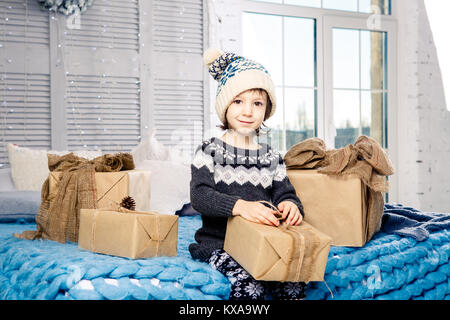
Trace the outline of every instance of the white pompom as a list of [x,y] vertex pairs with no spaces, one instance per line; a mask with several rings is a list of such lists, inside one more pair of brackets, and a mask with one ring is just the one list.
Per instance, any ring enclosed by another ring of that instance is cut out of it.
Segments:
[[210,48],[206,50],[203,55],[203,61],[205,65],[209,67],[210,63],[211,64],[218,58],[225,53],[219,49],[214,48]]

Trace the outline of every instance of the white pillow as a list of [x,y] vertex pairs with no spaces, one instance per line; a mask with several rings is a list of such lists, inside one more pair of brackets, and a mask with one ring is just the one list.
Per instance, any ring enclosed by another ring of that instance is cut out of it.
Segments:
[[151,189],[150,210],[163,214],[173,214],[182,208],[184,204],[190,203],[190,187],[191,173],[190,166],[182,164],[178,162],[166,160],[142,160],[136,168],[137,169],[151,170]]
[[155,130],[148,130],[143,136],[140,143],[135,147],[131,151],[136,168],[140,164],[145,160],[168,160],[169,156],[169,151],[163,144],[159,143],[155,137]]
[[49,171],[47,165],[47,154],[46,150],[31,149],[17,146],[18,145],[8,144],[8,154],[11,171],[11,177],[17,190],[29,190],[40,191],[42,184],[47,177]]
[[146,160],[152,160],[171,161],[183,164],[188,166],[192,162],[192,158],[181,150],[176,148],[169,148],[165,146],[155,138],[155,130],[148,130],[144,135],[140,143],[134,148],[130,152],[133,157],[135,165],[137,166]]
[[[49,151],[40,149],[33,149],[25,147],[20,147],[13,144],[8,144],[8,153],[12,179],[17,190],[26,190],[41,191],[42,185],[49,174],[47,153],[62,155],[70,153],[70,151]],[[81,151],[74,151],[75,155],[86,158],[90,160],[102,155],[102,151],[79,150]]]

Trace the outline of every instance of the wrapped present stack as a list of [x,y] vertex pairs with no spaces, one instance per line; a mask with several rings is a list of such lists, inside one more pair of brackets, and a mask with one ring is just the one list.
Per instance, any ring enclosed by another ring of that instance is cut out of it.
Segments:
[[380,228],[384,205],[383,192],[389,191],[389,183],[385,177],[393,174],[394,170],[389,158],[376,140],[366,136],[359,136],[355,143],[340,149],[327,150],[324,141],[318,138],[310,138],[293,146],[286,154],[284,158],[286,165],[288,177],[303,205],[305,213],[304,221],[309,223],[332,238],[332,245],[339,246],[361,247],[365,245]]
[[151,171],[136,170],[132,156],[128,153],[106,154],[90,161],[71,154],[61,156],[49,154],[48,159],[50,173],[43,185],[41,193],[42,203],[36,220],[37,231],[25,231],[21,234],[15,234],[16,237],[27,239],[48,239],[63,243],[67,241],[78,242],[79,248],[99,253],[131,258],[143,258],[159,256],[177,256],[178,216],[172,215],[165,215],[150,211]]
[[64,243],[68,241],[77,243],[79,230],[81,209],[116,208],[118,203],[126,196],[131,196],[136,202],[136,210],[148,211],[150,204],[150,171],[136,170],[132,156],[128,153],[106,154],[91,160],[76,156],[72,153],[62,156],[48,154],[49,176],[44,183],[41,190],[41,205],[36,219],[37,231],[25,231],[20,234],[15,234],[16,237],[27,239],[47,239]]
[[331,240],[331,238],[306,222],[302,222],[299,226],[288,226],[283,222],[277,227],[262,224],[249,221],[239,216],[236,216],[228,219],[224,246],[224,250],[257,280],[268,281],[281,281],[298,282],[323,281]]

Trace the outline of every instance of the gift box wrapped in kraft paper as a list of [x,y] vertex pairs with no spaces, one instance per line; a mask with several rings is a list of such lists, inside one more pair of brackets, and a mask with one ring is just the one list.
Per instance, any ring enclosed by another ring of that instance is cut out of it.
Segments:
[[332,238],[332,245],[337,246],[344,246],[361,247],[366,243],[367,237],[367,188],[356,175],[336,176],[331,176],[320,173],[316,170],[287,170],[288,177],[302,203],[305,213],[304,221],[309,223]]
[[[127,196],[131,196],[136,202],[136,210],[141,211],[150,211],[151,187],[151,172],[147,170],[138,170],[134,169],[114,172],[94,172],[94,178],[96,189],[95,195],[98,208],[116,208],[122,199]],[[54,192],[58,187],[58,183],[62,176],[62,172],[55,171],[49,173],[49,187],[50,193]]]
[[27,230],[19,234],[14,234],[15,237],[31,240],[46,239],[66,243],[66,241],[77,242],[79,227],[79,209],[93,209],[112,205],[117,206],[125,196],[133,196],[138,203],[137,208],[147,210],[149,206],[150,196],[150,172],[134,171],[135,167],[132,155],[128,153],[105,154],[91,160],[70,153],[63,156],[48,154],[48,166],[50,173],[48,177],[44,182],[41,189],[41,204],[36,219],[36,230]]
[[237,216],[228,219],[226,235],[223,249],[229,254],[247,271],[257,280],[270,281],[306,282],[313,281],[323,281],[331,241],[330,237],[312,227],[309,223],[302,222],[299,226],[289,226],[282,224],[278,227],[261,224],[249,221],[241,217]]
[[365,136],[359,136],[353,144],[349,144],[343,148],[327,150],[324,141],[318,138],[307,139],[293,146],[286,154],[284,158],[286,165],[288,177],[303,205],[305,214],[304,220],[326,234],[332,237],[332,245],[340,246],[363,247],[380,228],[384,207],[383,192],[388,192],[390,184],[386,177],[395,172],[388,156],[375,139]]
[[79,248],[99,253],[130,258],[134,259],[161,256],[177,256],[178,216],[174,215],[166,215],[155,212],[149,212],[133,211],[122,208],[116,210],[104,209],[80,209],[80,225],[78,243]]

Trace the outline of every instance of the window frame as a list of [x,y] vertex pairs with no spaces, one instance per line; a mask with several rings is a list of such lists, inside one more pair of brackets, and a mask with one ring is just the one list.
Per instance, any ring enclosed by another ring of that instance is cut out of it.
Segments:
[[[367,28],[367,18],[345,17],[333,15],[327,15],[323,17],[324,69],[324,85],[323,89],[324,99],[324,122],[331,124],[324,133],[326,143],[330,148],[334,148],[333,115],[333,75],[332,34],[333,28],[337,28],[367,30],[372,30]],[[391,21],[384,21],[379,29],[371,29],[374,31],[388,32],[387,41],[387,90],[388,94],[387,109],[387,125],[384,132],[385,138],[385,145],[382,146],[388,149],[393,137],[391,136],[393,127],[388,124],[392,124],[391,117],[395,117],[391,106],[395,106],[396,96],[396,76],[395,72],[396,66],[396,51],[395,47],[396,43],[396,24]]]
[[[241,12],[265,14],[316,19],[316,77],[317,96],[316,107],[316,136],[324,140],[328,148],[334,148],[334,140],[335,132],[333,118],[333,73],[332,48],[332,33],[333,27],[340,28],[360,29],[387,32],[387,89],[388,94],[385,133],[386,141],[384,146],[394,166],[397,167],[397,116],[396,107],[398,103],[397,90],[397,20],[396,16],[397,6],[391,2],[391,15],[378,15],[380,22],[380,28],[372,29],[367,26],[367,21],[373,14],[301,6],[248,0],[241,0]],[[396,199],[398,182],[396,176],[389,177],[392,187],[389,193],[389,198]],[[278,150],[284,155],[287,150]]]

